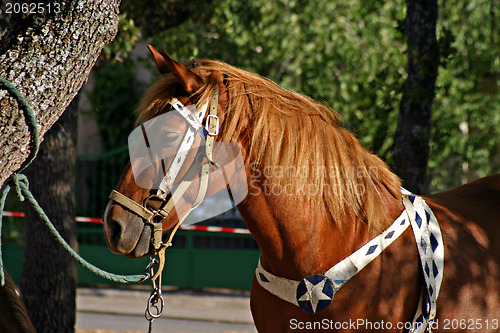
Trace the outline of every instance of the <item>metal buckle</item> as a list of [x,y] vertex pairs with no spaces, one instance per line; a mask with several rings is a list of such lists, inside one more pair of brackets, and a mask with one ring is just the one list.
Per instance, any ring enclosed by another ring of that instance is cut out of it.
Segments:
[[[152,194],[154,195],[149,195],[145,200],[144,198],[143,206],[147,209],[152,213],[156,215],[160,212],[166,204],[167,202],[164,197],[161,196],[156,194]],[[150,203],[148,202],[155,199],[160,202],[160,204],[158,208],[153,207]]]
[[[206,125],[205,128],[210,136],[217,136],[219,133],[219,119],[217,115],[209,114],[207,117],[206,121]],[[216,121],[215,127],[215,131],[213,132],[210,131],[210,123],[211,118],[215,119]]]

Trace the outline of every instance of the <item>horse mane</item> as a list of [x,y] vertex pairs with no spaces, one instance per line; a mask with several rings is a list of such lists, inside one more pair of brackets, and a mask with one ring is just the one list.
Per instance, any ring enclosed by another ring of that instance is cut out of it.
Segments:
[[[290,194],[296,198],[304,198],[313,209],[322,209],[331,219],[340,224],[349,216],[361,218],[371,227],[381,231],[392,219],[386,208],[381,205],[381,192],[386,191],[396,199],[401,199],[400,180],[383,161],[363,147],[353,134],[341,127],[340,115],[329,107],[297,93],[283,88],[268,79],[222,62],[202,59],[193,71],[205,79],[205,84],[194,94],[200,96],[198,107],[208,100],[214,87],[224,82],[225,89],[220,90],[220,96],[227,95],[227,103],[219,141],[225,142],[238,141],[248,149],[252,170],[264,175],[268,190],[275,194]],[[142,122],[166,111],[171,97],[175,95],[179,85],[173,76],[167,75],[148,89],[139,105],[138,121]]]

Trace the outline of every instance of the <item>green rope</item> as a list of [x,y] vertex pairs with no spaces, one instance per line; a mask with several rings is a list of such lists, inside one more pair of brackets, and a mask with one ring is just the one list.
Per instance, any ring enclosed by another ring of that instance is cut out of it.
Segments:
[[[6,185],[1,189],[0,200],[0,243],[1,241],[2,221],[4,207],[7,195],[10,189],[10,185]],[[4,286],[5,282],[5,278],[4,274],[3,263],[2,256],[3,258],[2,252],[2,248],[0,244],[0,286]]]
[[26,176],[19,173],[23,170],[31,163],[36,156],[39,148],[38,131],[35,117],[33,112],[23,95],[8,81],[0,76],[0,85],[4,86],[7,91],[15,97],[20,107],[23,111],[30,133],[30,154],[28,158],[22,165],[20,169],[13,174],[2,188],[0,192],[0,282],[2,286],[5,284],[1,246],[1,236],[3,212],[7,196],[13,184],[17,196],[20,201],[27,199],[28,202],[48,228],[50,232],[68,253],[81,265],[96,275],[114,282],[125,283],[134,283],[141,282],[150,277],[147,273],[136,275],[120,275],[111,273],[103,270],[89,263],[73,250],[61,236],[29,190],[29,184]]
[[10,82],[4,78],[0,76],[0,85],[3,85],[9,93],[15,97],[26,119],[30,135],[30,154],[20,168],[16,173],[22,172],[35,158],[38,152],[39,146],[39,141],[38,130],[35,116],[27,101],[18,89]]

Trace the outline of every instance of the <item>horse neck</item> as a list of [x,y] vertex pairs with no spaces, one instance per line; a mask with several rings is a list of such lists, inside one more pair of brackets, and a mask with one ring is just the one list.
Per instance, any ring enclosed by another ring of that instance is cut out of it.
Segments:
[[[284,195],[277,195],[270,186],[264,187],[249,179],[249,193],[246,198],[238,207],[250,231],[256,240],[261,251],[261,258],[264,268],[276,275],[298,280],[312,274],[321,274],[352,253],[378,234],[381,230],[370,229],[367,223],[355,216],[346,216],[345,221],[334,221],[316,208],[308,206],[304,199],[298,196]],[[379,190],[380,196],[380,204],[384,206],[394,220],[399,216],[403,209],[402,203],[397,200],[382,186]]]

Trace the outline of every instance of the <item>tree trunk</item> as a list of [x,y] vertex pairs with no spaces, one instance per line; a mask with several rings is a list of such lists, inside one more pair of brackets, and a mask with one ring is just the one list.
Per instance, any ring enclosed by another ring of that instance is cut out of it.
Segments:
[[[35,212],[30,206],[26,204],[25,251],[21,285],[21,290],[25,300],[28,313],[38,333],[49,332],[68,333],[74,333],[75,317],[75,303],[77,279],[77,264],[70,256],[57,242]],[[27,169],[25,173],[30,181],[30,190],[63,238],[76,250],[77,244],[75,216],[74,187],[74,174],[76,158],[76,143],[78,98],[76,97],[54,126],[46,134],[37,157]]]
[[[60,0],[55,2],[44,1],[32,2],[43,4],[43,13],[25,14],[13,14],[7,31],[0,40],[0,75],[13,83],[26,97],[35,114],[41,138],[60,116],[85,82],[103,47],[114,38],[118,28],[118,15],[119,0]],[[12,173],[18,169],[29,153],[29,135],[24,117],[14,99],[0,85],[0,171],[0,187]]]
[[438,14],[437,0],[407,0],[406,32],[408,48],[408,63],[407,72],[408,76],[403,87],[403,94],[399,113],[394,150],[394,168],[396,172],[403,180],[403,186],[416,193],[424,193],[426,189],[426,171],[429,154],[429,142],[431,126],[431,108],[435,92],[435,82],[438,73],[439,55],[436,37],[436,25]]
[[[35,114],[41,139],[61,115],[85,82],[103,47],[114,38],[118,28],[118,15],[119,0],[60,0],[55,2],[49,1],[20,1],[20,3],[35,3],[38,11],[42,8],[43,13],[13,14],[7,31],[0,40],[0,75],[13,83],[26,97]],[[27,209],[26,243],[25,260],[21,285],[26,297],[27,308],[38,332],[74,332],[75,312],[76,265],[47,232],[35,218],[33,212]],[[72,246],[76,247],[76,226],[74,221],[73,176],[75,153],[71,125],[62,125],[55,128],[43,144],[37,160],[28,172],[31,179],[31,190],[54,223],[56,227]],[[15,100],[0,85],[0,179],[0,186],[19,167],[29,154],[29,135],[24,117]],[[67,117],[76,117],[75,113],[69,112]],[[77,123],[74,118],[70,123]]]

